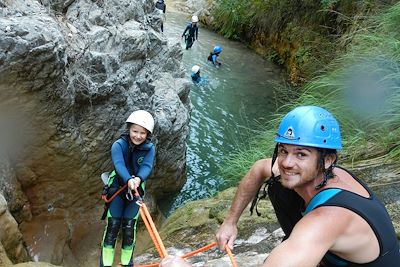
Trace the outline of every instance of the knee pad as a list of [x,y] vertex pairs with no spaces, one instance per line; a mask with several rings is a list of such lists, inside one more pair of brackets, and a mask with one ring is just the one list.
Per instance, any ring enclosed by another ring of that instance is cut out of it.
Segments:
[[110,216],[107,220],[107,224],[104,236],[100,260],[100,267],[107,266],[112,266],[114,259],[114,250],[116,241],[121,223],[121,219],[117,219]]
[[135,234],[136,220],[134,219],[123,219],[122,224],[122,248],[127,248],[132,247],[133,244],[135,239]]
[[121,220],[122,219],[118,218],[109,217],[107,222],[107,226],[103,242],[103,246],[106,247],[115,247],[115,245],[118,234],[121,224]]
[[134,243],[135,241],[136,220],[134,219],[123,219],[122,224],[122,241],[121,256],[121,260],[122,266],[133,266],[133,253],[135,245]]

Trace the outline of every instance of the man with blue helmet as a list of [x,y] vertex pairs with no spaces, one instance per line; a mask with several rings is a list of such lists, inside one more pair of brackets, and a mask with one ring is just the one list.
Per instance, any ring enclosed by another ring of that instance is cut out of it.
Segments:
[[214,66],[220,67],[219,66],[222,64],[218,59],[219,56],[222,51],[222,47],[218,45],[216,46],[215,46],[212,52],[211,51],[208,57],[208,61],[212,62]]
[[283,242],[272,251],[262,266],[266,267],[277,266],[281,267],[296,266],[308,267],[323,266],[327,267],[340,266],[389,267],[398,266],[400,259],[399,244],[390,218],[384,206],[367,186],[350,172],[336,165],[337,159],[337,150],[342,148],[339,124],[331,113],[322,108],[314,106],[301,106],[288,113],[281,121],[275,140],[276,144],[274,157],[257,161],[241,181],[229,211],[216,236],[219,246],[223,251],[227,245],[233,250],[233,243],[237,236],[237,223],[243,211],[265,183],[279,222],[286,236]]

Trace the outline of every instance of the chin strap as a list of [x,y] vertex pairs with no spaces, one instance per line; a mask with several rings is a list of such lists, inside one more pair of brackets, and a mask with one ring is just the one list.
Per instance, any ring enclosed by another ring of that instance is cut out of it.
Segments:
[[323,167],[323,181],[314,188],[317,190],[318,190],[327,185],[329,179],[333,178],[335,176],[333,173],[333,169],[336,165],[337,161],[337,157],[334,161],[328,168],[329,169],[325,169],[325,157],[326,157],[328,153],[324,150],[323,149],[320,156],[321,158],[320,163]]

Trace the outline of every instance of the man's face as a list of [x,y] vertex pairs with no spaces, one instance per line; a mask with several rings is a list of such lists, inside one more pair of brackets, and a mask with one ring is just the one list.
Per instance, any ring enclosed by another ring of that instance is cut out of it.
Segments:
[[278,166],[281,178],[281,182],[284,187],[291,189],[299,188],[304,187],[310,185],[315,186],[314,179],[322,175],[322,172],[318,170],[318,163],[317,165],[319,154],[316,148],[302,146],[283,144],[279,144],[278,151],[278,159],[277,157]]

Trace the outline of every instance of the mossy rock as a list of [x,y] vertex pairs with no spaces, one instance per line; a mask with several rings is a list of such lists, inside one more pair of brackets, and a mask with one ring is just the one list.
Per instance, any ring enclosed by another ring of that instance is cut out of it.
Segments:
[[[166,246],[185,247],[199,247],[214,241],[216,232],[223,221],[229,209],[237,188],[230,188],[221,192],[212,198],[190,202],[175,211],[164,223],[160,230],[160,234],[166,245]],[[240,237],[247,238],[253,234],[257,229],[264,228],[271,232],[280,227],[279,226],[272,207],[268,199],[260,202],[258,208],[262,215],[258,216],[254,214],[251,216],[248,207],[243,213],[238,224],[238,229]]]

